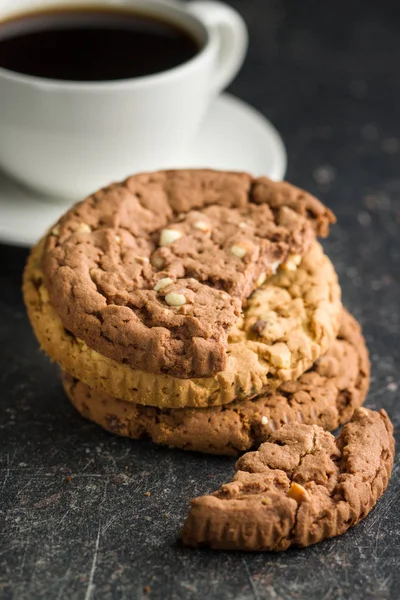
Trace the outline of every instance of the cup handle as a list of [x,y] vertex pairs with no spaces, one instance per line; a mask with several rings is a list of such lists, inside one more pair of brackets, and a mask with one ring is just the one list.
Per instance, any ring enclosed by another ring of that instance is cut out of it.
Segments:
[[212,0],[194,0],[187,5],[188,11],[201,20],[211,31],[211,35],[216,37],[219,47],[219,51],[216,68],[212,85],[213,90],[217,93],[221,91],[230,84],[242,66],[246,53],[248,45],[248,34],[246,25],[243,19],[236,10],[223,3]]

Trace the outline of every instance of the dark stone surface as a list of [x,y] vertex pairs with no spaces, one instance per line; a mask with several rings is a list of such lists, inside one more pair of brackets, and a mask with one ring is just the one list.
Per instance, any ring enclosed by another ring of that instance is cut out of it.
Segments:
[[[62,394],[57,371],[39,351],[28,324],[20,294],[20,278],[27,252],[0,246],[0,383],[0,600],[17,599],[74,600],[165,599],[310,600],[398,598],[400,586],[400,553],[399,470],[396,466],[389,489],[370,515],[346,535],[311,548],[279,555],[190,551],[179,547],[176,541],[190,497],[213,490],[233,474],[233,460],[195,455],[115,438],[79,418]],[[400,120],[400,26],[394,10],[396,2],[330,3],[305,1],[237,0],[233,3],[247,18],[252,40],[248,61],[231,90],[257,107],[275,123],[287,144],[289,159],[288,179],[316,193],[336,211],[339,222],[325,245],[339,272],[345,303],[362,322],[372,355],[373,379],[367,406],[387,409],[398,429],[400,418]]]

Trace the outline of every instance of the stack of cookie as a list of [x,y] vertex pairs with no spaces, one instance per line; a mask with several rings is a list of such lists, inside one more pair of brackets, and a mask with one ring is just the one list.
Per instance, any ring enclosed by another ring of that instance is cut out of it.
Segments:
[[342,307],[340,289],[334,268],[316,238],[327,235],[335,216],[310,194],[289,184],[239,173],[188,170],[141,174],[97,192],[67,212],[32,251],[25,273],[24,293],[30,319],[43,349],[60,365],[66,394],[81,414],[115,433],[135,438],[150,437],[156,442],[207,453],[235,455],[268,441],[284,428],[319,426],[329,431],[350,420],[355,410],[363,403],[369,384],[369,358],[359,325]]

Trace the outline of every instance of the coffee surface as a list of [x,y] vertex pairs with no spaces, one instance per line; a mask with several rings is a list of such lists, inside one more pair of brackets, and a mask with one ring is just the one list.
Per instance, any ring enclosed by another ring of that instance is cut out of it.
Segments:
[[126,10],[104,9],[69,9],[44,11],[20,15],[0,23],[0,67],[19,73],[51,79],[75,81],[101,81],[125,79],[149,75],[173,68],[193,58],[199,50],[199,44],[189,33],[169,22]]

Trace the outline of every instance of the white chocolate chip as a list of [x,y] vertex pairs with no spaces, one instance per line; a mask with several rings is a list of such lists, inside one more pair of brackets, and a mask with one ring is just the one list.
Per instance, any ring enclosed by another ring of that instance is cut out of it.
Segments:
[[247,227],[248,225],[244,222],[240,222],[239,224],[239,228],[242,229],[248,228]]
[[161,290],[171,284],[173,281],[171,278],[167,277],[159,280],[156,284],[153,289],[157,292]]
[[196,221],[193,225],[194,228],[198,230],[202,231],[206,233],[210,232],[210,228],[209,224],[204,221]]
[[171,244],[182,237],[182,235],[179,231],[171,229],[163,229],[160,236],[160,240],[159,245],[162,246],[167,246]]
[[282,263],[281,268],[286,271],[296,271],[298,266],[301,262],[302,258],[300,255],[290,255],[284,263]]
[[117,234],[116,236],[115,234],[115,241],[119,244],[121,241],[121,236]]
[[149,258],[137,255],[136,254],[135,258],[138,262],[145,263],[150,263]]
[[186,298],[183,294],[175,293],[170,293],[165,296],[165,299],[168,305],[174,307],[178,307],[182,306],[187,303],[186,302]]
[[164,265],[164,261],[163,259],[159,257],[155,257],[153,260],[153,263],[156,268],[162,268]]
[[256,282],[258,287],[262,286],[265,283],[266,279],[266,273],[260,273],[262,274],[258,277],[257,282]]
[[56,226],[51,230],[51,234],[55,236],[58,236],[60,232],[60,229],[58,225]]
[[271,347],[270,352],[271,352],[270,359],[272,364],[276,367],[286,369],[290,368],[291,362],[291,353],[288,347],[285,343],[276,343]]
[[89,233],[92,231],[89,225],[85,223],[80,223],[76,231],[78,233]]
[[278,269],[281,264],[281,261],[276,261],[271,264],[271,269],[273,274],[276,274]]
[[236,244],[231,247],[231,251],[235,256],[239,258],[243,258],[247,253],[247,249],[243,246],[238,244]]
[[262,425],[267,425],[268,423],[268,418],[265,416],[263,416],[261,420]]

